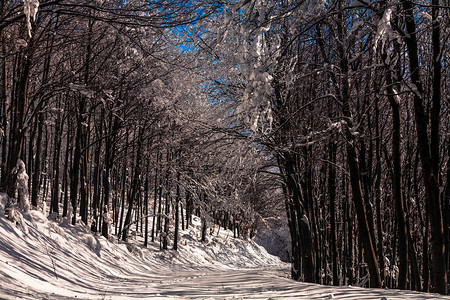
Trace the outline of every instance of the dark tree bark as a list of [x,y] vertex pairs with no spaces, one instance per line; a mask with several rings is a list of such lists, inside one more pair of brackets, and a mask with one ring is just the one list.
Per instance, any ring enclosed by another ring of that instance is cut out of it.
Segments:
[[[1,60],[2,64],[1,75],[0,98],[1,120],[2,140],[2,144],[1,147],[2,151],[1,162],[1,172],[0,177],[1,183],[6,182],[7,172],[6,168],[7,162],[7,140],[6,135],[8,131],[7,124],[8,124],[7,113],[7,109],[8,75],[8,70],[7,66],[5,38],[4,37],[3,30],[0,30],[0,46],[2,55]],[[0,16],[3,17],[5,12],[5,4],[3,0],[0,10]]]
[[71,162],[69,161],[69,157],[71,157],[71,149],[70,145],[72,128],[71,123],[72,123],[69,116],[67,116],[67,126],[66,147],[64,165],[63,183],[64,187],[64,192],[63,213],[63,217],[66,217],[69,205],[69,186],[70,170]]
[[124,163],[122,166],[122,173],[123,171],[121,189],[122,187],[121,198],[120,220],[118,223],[118,229],[116,226],[116,234],[118,235],[118,239],[120,239],[120,235],[122,234],[123,222],[125,207],[127,183],[128,171],[127,173],[128,163],[127,165],[128,159],[127,161],[128,155],[128,146],[129,148],[128,142],[129,132],[127,128],[126,132],[125,147],[124,158],[125,156]]
[[398,249],[400,262],[399,268],[398,289],[407,289],[408,269],[408,245],[405,203],[403,197],[401,155],[401,135],[400,131],[401,127],[400,105],[397,93],[398,88],[394,90],[394,84],[390,70],[388,69],[386,73],[388,98],[392,111],[393,126],[392,143],[392,156],[393,160],[392,171],[392,194],[395,204],[396,218],[398,231],[399,243]]
[[[164,216],[164,226],[162,236],[162,249],[164,250],[168,250],[168,237],[170,221],[169,215],[170,213],[170,206],[172,201],[171,194],[171,185],[169,179],[170,173],[169,169],[166,169],[165,188],[165,195]],[[166,156],[166,160],[168,165],[171,160],[171,151],[168,149]]]
[[[340,76],[339,81],[334,74],[331,75],[336,91],[338,98],[342,104],[342,112],[345,119],[345,131],[347,163],[350,175],[350,184],[354,203],[358,221],[359,235],[364,252],[365,261],[367,263],[370,276],[370,287],[381,287],[382,284],[378,262],[376,255],[373,228],[369,225],[368,216],[366,209],[367,204],[363,196],[360,167],[358,159],[357,138],[352,132],[353,122],[353,117],[351,109],[351,105],[349,79],[349,66],[348,55],[343,44],[345,37],[344,19],[342,9],[342,2],[339,3],[340,10],[338,14],[335,28],[329,28],[333,33],[336,29],[337,47],[337,58],[339,62],[340,72]],[[330,63],[321,35],[321,30],[319,26],[316,30],[318,44],[325,61]]]
[[156,217],[157,219],[156,213],[157,203],[159,186],[158,188],[158,175],[159,177],[158,171],[159,157],[159,153],[157,153],[157,161],[156,165],[157,165],[155,172],[154,185],[154,194],[153,213],[152,226],[151,237],[151,241],[154,242],[155,240],[155,235]]
[[[99,220],[99,209],[101,209],[100,196],[101,187],[100,189],[101,161],[102,143],[102,139],[99,139],[94,155],[94,161],[93,184],[92,182],[93,188],[92,211],[92,215],[93,219],[91,227],[91,231],[96,232],[99,230],[101,220]],[[102,112],[102,116],[97,129],[97,139],[101,136],[103,132],[102,126],[103,120],[102,121],[104,112]],[[109,158],[105,157],[105,164],[107,164]],[[105,237],[108,238],[107,234]],[[105,186],[102,187],[105,189]]]
[[78,185],[81,174],[80,173],[80,166],[82,158],[82,147],[83,125],[85,121],[86,100],[83,95],[77,98],[79,101],[76,126],[75,147],[73,155],[71,173],[70,198],[73,211],[72,221],[72,225],[76,224],[77,217],[78,195]]
[[201,242],[206,242],[207,228],[206,216],[205,218],[204,214],[201,218],[202,227],[201,228]]
[[[81,164],[79,173],[80,189],[79,191],[80,195],[80,215],[83,222],[87,224],[89,203],[88,191],[87,187],[89,162],[88,160],[89,154],[89,131],[91,114],[87,115],[88,105],[88,98],[81,94],[80,101],[77,128],[78,133],[78,126],[80,130],[80,147],[81,145],[79,162],[74,161],[74,163]],[[86,50],[85,57],[84,83],[87,87],[91,81],[90,75],[92,63],[92,41],[94,21],[90,18],[88,21],[88,29]]]
[[132,220],[132,215],[137,195],[140,188],[140,179],[142,167],[142,140],[144,129],[142,126],[138,131],[138,137],[136,151],[136,160],[134,168],[134,174],[132,179],[131,188],[131,192],[128,197],[128,209],[125,220],[124,226],[122,232],[122,240],[126,242],[128,238],[129,230]]
[[337,243],[336,220],[336,173],[335,166],[336,160],[337,146],[335,142],[331,141],[329,144],[329,162],[328,179],[328,192],[330,207],[331,245],[332,256],[333,274],[333,285],[338,286],[339,284],[339,278],[338,255]]
[[178,172],[177,177],[176,197],[175,202],[175,221],[174,242],[173,249],[176,250],[178,250],[178,243],[179,237],[178,239],[179,231],[179,217],[180,213],[179,209],[180,203],[180,188],[179,183],[180,179],[180,175]]
[[35,155],[34,162],[35,162],[33,170],[32,178],[31,205],[37,207],[38,205],[38,196],[40,188],[40,171],[41,161],[42,139],[43,127],[44,117],[44,113],[40,112],[38,115],[38,130],[37,128],[38,133],[36,143]]
[[[352,116],[350,110],[350,106],[348,72],[348,61],[342,45],[339,43],[340,66],[342,75],[341,86],[341,98],[343,105],[343,115],[347,118],[346,135],[347,141],[346,146],[347,162],[350,173],[350,181],[353,199],[355,205],[360,233],[361,244],[363,245],[365,259],[370,273],[370,287],[381,287],[381,280],[378,262],[375,251],[374,242],[372,239],[373,233],[370,232],[362,191],[360,172],[355,139],[351,131],[353,125],[351,120]],[[342,31],[342,27],[338,26],[339,30]],[[339,35],[342,36],[343,32]]]
[[446,151],[448,152],[447,167],[447,179],[444,197],[444,230],[446,241],[446,258],[448,277],[450,277],[450,249],[449,251],[450,243],[450,148]]
[[[431,248],[433,276],[433,291],[443,294],[447,294],[447,270],[445,258],[445,244],[444,239],[442,210],[440,198],[438,173],[436,171],[436,164],[439,156],[439,140],[438,136],[440,101],[440,70],[438,74],[434,73],[433,81],[437,81],[438,85],[433,85],[433,105],[431,121],[432,134],[431,143],[429,143],[427,126],[429,119],[425,112],[423,95],[424,93],[420,76],[420,69],[416,29],[416,24],[413,13],[414,8],[412,2],[408,0],[402,0],[401,3],[404,10],[407,35],[405,37],[405,41],[407,48],[410,74],[414,103],[415,122],[417,135],[417,141],[422,169],[423,178],[431,222]],[[434,71],[439,70],[440,60],[437,61],[433,60]],[[433,42],[434,47],[440,43],[434,40],[434,35]],[[434,10],[434,14],[439,13]],[[437,52],[441,51],[436,49]]]
[[27,171],[29,175],[28,182],[28,186],[31,187],[32,185],[33,172],[34,158],[34,143],[37,131],[37,126],[36,117],[33,117],[35,121],[31,126],[30,131],[30,136],[28,144],[29,144],[28,150]]
[[[115,160],[116,140],[117,133],[120,127],[120,122],[118,116],[113,115],[110,111],[109,118],[109,122],[111,130],[106,138],[105,145],[105,169],[103,175],[103,191],[104,207],[107,213],[109,212],[110,198],[110,183],[111,171]],[[109,232],[108,225],[105,218],[103,218],[102,223],[102,236],[107,237],[109,236]]]
[[15,177],[11,172],[15,166],[18,159],[22,157],[23,155],[26,128],[25,127],[25,120],[27,112],[27,108],[29,103],[29,82],[31,74],[32,63],[34,58],[35,48],[34,34],[28,41],[28,45],[25,51],[20,54],[19,63],[15,71],[16,81],[16,88],[12,91],[10,127],[10,131],[8,153],[8,158],[6,162],[6,184],[4,181],[3,186],[7,186],[6,190],[8,195],[15,197],[16,186]]
[[145,218],[145,223],[144,242],[144,247],[147,247],[148,245],[148,221],[149,215],[148,217],[149,211],[149,202],[148,204],[149,198],[149,182],[148,167],[148,163],[146,169],[147,169],[145,182],[144,187],[144,202],[145,212],[144,210]]
[[293,159],[289,153],[284,154],[286,178],[286,185],[294,204],[296,219],[295,221],[297,225],[299,233],[299,241],[301,249],[302,264],[304,277],[305,282],[314,282],[315,278],[315,269],[313,259],[313,249],[311,229],[311,225],[307,216],[307,213],[304,209],[304,199],[302,190],[298,182]]
[[120,220],[117,225],[118,225],[118,229],[116,226],[116,235],[117,233],[120,240],[120,236],[122,232],[124,215],[125,208],[125,204],[127,193],[126,195],[127,178],[128,174],[127,173],[127,164],[125,161],[125,165],[123,167],[123,174],[121,188],[122,188],[121,193],[121,201],[120,216]]
[[60,166],[60,158],[62,139],[62,128],[63,124],[60,116],[58,115],[55,125],[55,138],[54,143],[53,166],[53,174],[52,191],[52,195],[50,209],[50,213],[54,212],[59,216],[59,188]]
[[192,191],[187,190],[185,193],[186,200],[185,198],[186,206],[186,229],[188,229],[189,228],[189,224],[192,224],[193,205],[193,198],[191,192]]
[[376,174],[375,189],[375,199],[377,218],[378,251],[378,258],[380,265],[380,277],[382,282],[384,282],[384,286],[386,286],[385,277],[384,246],[383,237],[383,224],[382,213],[383,209],[381,199],[381,193],[382,195],[381,186],[382,169],[381,156],[381,135],[380,130],[379,115],[380,115],[378,102],[376,100],[375,107],[375,120],[376,126],[375,130],[376,138],[375,147],[376,165],[375,170]]
[[291,245],[291,278],[295,280],[300,280],[301,274],[301,258],[300,251],[298,245],[298,241],[299,233],[295,222],[296,218],[295,213],[293,202],[291,201],[287,191],[287,187],[283,186],[283,194],[284,192],[286,210],[289,229],[290,229]]
[[158,210],[157,217],[158,215],[156,229],[157,227],[157,233],[159,233],[161,238],[162,224],[162,191],[163,193],[162,186],[162,178],[160,177],[159,181],[159,185],[158,192],[159,190],[158,197]]

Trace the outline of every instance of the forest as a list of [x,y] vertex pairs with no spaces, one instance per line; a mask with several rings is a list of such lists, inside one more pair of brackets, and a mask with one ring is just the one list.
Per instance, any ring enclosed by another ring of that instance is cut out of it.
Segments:
[[133,232],[142,232],[145,245],[159,240],[161,250],[178,249],[180,242],[179,230],[191,227],[193,214],[201,219],[203,240],[208,235],[207,224],[218,224],[233,231],[236,238],[253,239],[261,228],[270,229],[284,222],[289,233],[291,274],[293,280],[330,285],[354,285],[449,294],[450,265],[450,0],[442,0],[84,0],[0,0],[0,167],[0,188],[24,209],[24,183],[18,185],[24,170],[31,207],[47,212],[52,219],[70,218],[72,224],[85,224],[95,234],[127,241]]

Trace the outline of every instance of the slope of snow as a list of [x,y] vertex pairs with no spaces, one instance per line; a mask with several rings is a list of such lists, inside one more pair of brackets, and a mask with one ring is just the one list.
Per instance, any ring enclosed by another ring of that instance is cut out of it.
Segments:
[[178,252],[171,250],[159,252],[159,243],[151,243],[147,249],[140,246],[140,241],[128,244],[122,243],[91,234],[82,226],[65,226],[48,220],[40,211],[32,210],[23,216],[28,229],[28,234],[3,217],[0,211],[0,299],[7,299],[134,299],[173,298],[230,299],[242,298],[263,299],[273,298],[338,299],[380,299],[384,296],[388,299],[449,299],[442,296],[392,290],[372,290],[350,287],[331,287],[295,282],[288,279],[289,265],[270,255],[260,246],[252,242],[233,239],[232,233],[222,229],[210,236],[205,245],[197,241],[200,239],[199,220],[195,218],[194,226],[185,231],[180,231],[181,238]]

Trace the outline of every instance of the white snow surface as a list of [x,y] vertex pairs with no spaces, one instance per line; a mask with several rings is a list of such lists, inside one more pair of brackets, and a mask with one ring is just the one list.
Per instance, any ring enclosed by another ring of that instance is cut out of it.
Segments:
[[[178,252],[173,250],[159,251],[159,243],[150,243],[149,248],[143,248],[141,239],[127,244],[107,239],[91,233],[83,226],[63,225],[47,219],[40,211],[31,210],[23,215],[28,229],[28,234],[0,215],[0,299],[187,299],[328,299],[390,299],[450,299],[443,296],[393,290],[365,289],[354,287],[331,287],[292,281],[288,277],[289,265],[270,255],[260,246],[251,241],[234,239],[231,232],[221,229],[217,234],[217,228],[204,245],[200,241],[200,220],[194,216],[195,225],[180,233],[181,239]],[[0,204],[5,195],[0,193]]]
[[28,34],[31,38],[31,31],[32,27],[31,22],[36,20],[36,16],[38,12],[39,5],[39,1],[37,0],[24,0],[23,3],[24,14],[25,14],[27,24]]

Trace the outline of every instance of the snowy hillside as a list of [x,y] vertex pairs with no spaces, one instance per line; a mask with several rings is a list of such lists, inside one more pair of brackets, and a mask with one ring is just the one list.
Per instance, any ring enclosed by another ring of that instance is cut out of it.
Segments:
[[176,252],[172,250],[160,252],[158,243],[152,243],[148,249],[142,248],[139,240],[126,244],[93,235],[81,226],[62,225],[49,220],[39,211],[31,210],[29,214],[24,214],[25,228],[20,228],[6,219],[0,210],[0,299],[23,299],[94,299],[211,298],[215,299],[238,298],[283,298],[328,299],[332,298],[377,299],[384,297],[388,299],[446,299],[443,297],[406,292],[377,290],[368,290],[350,287],[329,287],[295,282],[288,279],[289,265],[283,263],[277,258],[268,254],[264,249],[253,242],[245,241],[232,238],[232,233],[222,229],[210,236],[206,244],[200,243],[200,221],[194,218],[194,226],[181,233],[180,251]]

